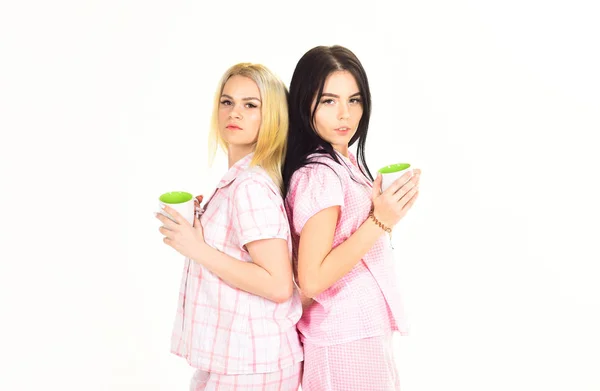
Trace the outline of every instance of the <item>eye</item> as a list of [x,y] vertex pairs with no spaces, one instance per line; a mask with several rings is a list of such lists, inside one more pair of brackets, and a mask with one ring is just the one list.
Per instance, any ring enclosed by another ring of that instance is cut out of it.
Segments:
[[224,99],[226,100],[221,100],[221,105],[228,106],[232,105],[232,102],[230,100]]
[[362,102],[361,98],[357,98],[359,97],[355,98],[351,98],[350,100],[350,104],[359,104],[359,106]]
[[245,105],[247,108],[254,109],[252,108],[257,108],[257,105],[256,105],[252,103],[248,103]]
[[330,105],[334,104],[336,102],[332,99],[330,98],[326,98],[321,100],[321,104]]

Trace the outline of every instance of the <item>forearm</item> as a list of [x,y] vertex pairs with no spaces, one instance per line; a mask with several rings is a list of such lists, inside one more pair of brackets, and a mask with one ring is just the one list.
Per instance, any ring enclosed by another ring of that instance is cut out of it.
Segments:
[[329,252],[320,264],[316,265],[315,269],[306,273],[311,277],[306,280],[307,287],[302,289],[305,295],[313,298],[330,287],[354,268],[354,267],[374,245],[384,232],[384,231],[369,218],[346,240],[338,246]]
[[208,245],[204,245],[199,255],[192,259],[197,263],[203,266],[231,286],[265,298],[275,302],[283,302],[289,297],[284,288],[289,282],[270,274],[267,270],[255,263],[242,261],[228,255]]

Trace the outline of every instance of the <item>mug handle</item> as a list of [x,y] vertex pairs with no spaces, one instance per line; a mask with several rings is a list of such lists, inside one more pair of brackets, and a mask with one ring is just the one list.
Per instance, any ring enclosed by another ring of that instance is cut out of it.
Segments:
[[196,218],[197,216],[198,220],[202,215],[204,213],[205,207],[202,207],[201,204],[203,200],[203,195],[199,195],[194,198],[194,213]]

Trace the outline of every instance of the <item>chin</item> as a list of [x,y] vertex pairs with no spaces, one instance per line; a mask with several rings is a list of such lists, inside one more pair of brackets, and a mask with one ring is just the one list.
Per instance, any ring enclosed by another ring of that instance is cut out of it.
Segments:
[[256,145],[256,143],[255,142],[247,141],[236,140],[232,140],[228,142],[228,145],[232,147],[241,148],[254,149]]
[[331,144],[334,144],[339,145],[343,145],[348,146],[349,143],[352,137],[353,136],[339,136],[334,139],[334,143]]

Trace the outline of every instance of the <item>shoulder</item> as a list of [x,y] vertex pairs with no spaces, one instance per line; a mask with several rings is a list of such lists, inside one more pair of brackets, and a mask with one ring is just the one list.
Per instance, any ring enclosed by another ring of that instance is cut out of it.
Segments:
[[313,154],[308,157],[309,163],[296,171],[292,177],[292,183],[301,179],[314,179],[327,181],[336,178],[342,182],[344,182],[350,177],[347,169],[343,164],[337,162],[327,155],[319,154]]
[[317,153],[314,153],[308,157],[308,164],[301,168],[296,172],[301,174],[308,175],[312,174],[317,175],[324,173],[331,173],[342,174],[347,173],[347,170],[342,163],[339,163],[332,159],[329,155],[325,155]]
[[291,178],[286,198],[290,202],[295,202],[300,199],[309,199],[313,202],[324,197],[328,196],[342,197],[349,185],[350,177],[349,173],[346,167],[326,155],[316,154],[309,157],[310,163],[296,171]]
[[239,173],[238,175],[233,183],[232,190],[234,194],[238,191],[265,193],[274,196],[281,197],[279,188],[276,185],[272,179],[262,167],[256,166],[252,166]]

